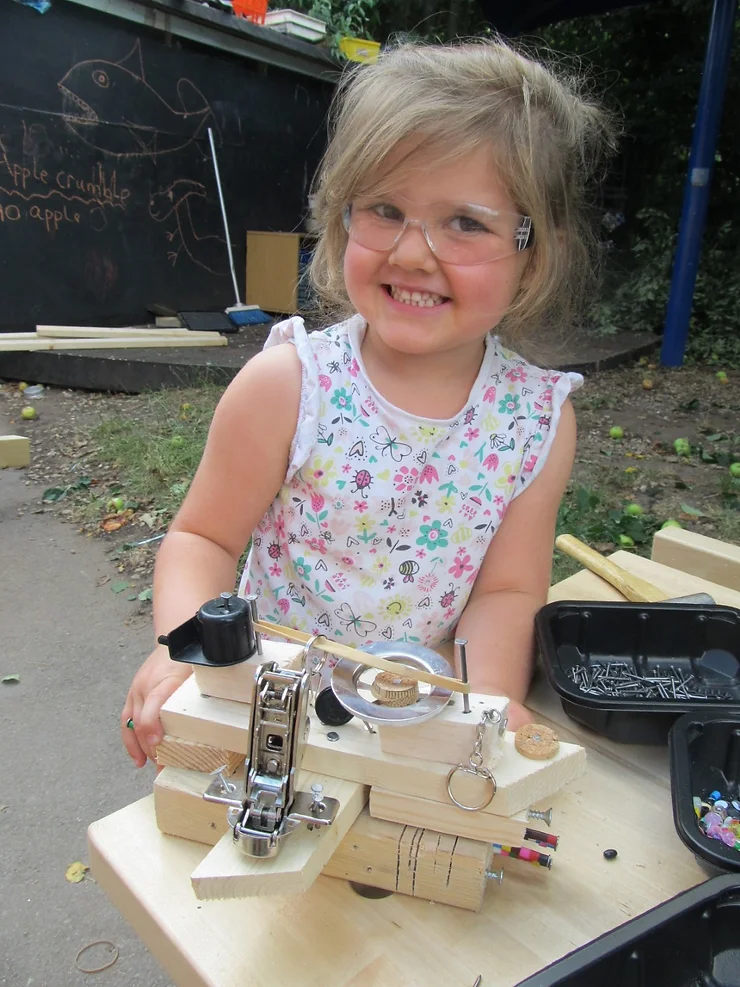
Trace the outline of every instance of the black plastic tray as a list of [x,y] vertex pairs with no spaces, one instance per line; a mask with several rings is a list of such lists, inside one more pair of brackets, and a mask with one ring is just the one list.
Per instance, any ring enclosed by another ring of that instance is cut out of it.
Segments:
[[[668,603],[648,604],[562,601],[549,604],[540,610],[535,619],[536,635],[547,679],[560,697],[564,710],[571,718],[616,741],[639,744],[666,744],[669,730],[677,718],[687,712],[701,709],[732,712],[740,709],[740,610],[730,607]],[[653,674],[658,667],[672,666],[687,674],[691,672],[706,687],[721,688],[733,698],[722,701],[713,699],[694,700],[682,698],[632,699],[587,695],[571,679],[567,673],[576,665],[588,666],[612,661],[626,663],[641,676]],[[707,667],[707,652],[723,655],[724,669],[719,671]]]
[[520,983],[517,987],[710,987],[740,987],[740,877],[722,876],[708,881],[666,902],[573,952]]
[[[694,795],[704,798],[715,789],[721,791],[724,797],[730,800],[740,798],[740,712],[730,715],[719,714],[714,710],[687,714],[676,721],[669,735],[672,798],[674,821],[678,835],[685,845],[694,852],[700,862],[723,871],[740,872],[740,852],[704,835],[699,828],[692,801]],[[740,949],[740,924],[736,938]]]

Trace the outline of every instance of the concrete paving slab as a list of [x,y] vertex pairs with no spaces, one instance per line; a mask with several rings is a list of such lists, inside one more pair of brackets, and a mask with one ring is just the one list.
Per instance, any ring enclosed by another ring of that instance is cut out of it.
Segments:
[[[0,473],[0,677],[17,672],[20,683],[0,686],[0,825],[2,889],[0,896],[0,983],[5,987],[78,987],[95,983],[96,987],[170,987],[171,982],[92,879],[74,885],[65,880],[65,868],[74,861],[87,862],[86,828],[93,821],[151,792],[154,768],[134,769],[119,740],[118,717],[133,673],[150,649],[152,633],[147,619],[127,626],[133,605],[98,581],[113,573],[102,543],[82,536],[51,514],[33,514],[42,491],[26,485],[24,472],[7,469]],[[84,945],[98,939],[108,939],[119,948],[119,958],[111,968],[92,977],[76,970],[75,956]]]

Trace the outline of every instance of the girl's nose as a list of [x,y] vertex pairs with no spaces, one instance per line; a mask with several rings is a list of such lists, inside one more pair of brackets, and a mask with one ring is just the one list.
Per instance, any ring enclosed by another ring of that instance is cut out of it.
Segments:
[[416,269],[431,272],[437,268],[437,260],[427,241],[425,233],[420,224],[416,223],[409,223],[388,256],[388,262],[393,265],[407,269]]

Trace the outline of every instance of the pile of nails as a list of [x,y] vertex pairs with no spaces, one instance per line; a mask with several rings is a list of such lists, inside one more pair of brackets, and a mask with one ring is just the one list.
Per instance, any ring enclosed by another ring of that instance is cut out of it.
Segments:
[[693,804],[699,827],[702,833],[709,838],[719,840],[727,846],[740,851],[740,802],[736,799],[729,801],[723,797],[721,792],[714,790],[704,800],[697,796],[693,796]]
[[624,699],[709,700],[730,700],[734,698],[732,693],[722,689],[707,687],[691,672],[676,666],[654,666],[647,675],[641,675],[631,663],[619,661],[572,665],[567,674],[584,694]]

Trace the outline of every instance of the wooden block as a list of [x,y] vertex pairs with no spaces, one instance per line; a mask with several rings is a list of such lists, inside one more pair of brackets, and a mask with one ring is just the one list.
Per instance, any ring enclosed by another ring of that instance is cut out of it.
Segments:
[[[405,893],[414,892],[416,896],[475,910],[480,906],[485,888],[481,870],[490,866],[492,851],[487,843],[433,833],[430,829],[372,818],[367,810],[362,810],[322,871],[324,875]],[[202,796],[211,779],[205,774],[167,767],[155,778],[154,802],[157,825],[162,833],[213,846],[226,834],[231,839],[225,807],[204,801]],[[303,772],[299,777],[299,788],[304,789],[311,775]],[[408,853],[410,845],[418,852]]]
[[370,791],[369,812],[374,818],[426,828],[479,841],[523,845],[526,828],[542,828],[539,823],[528,821],[524,813],[509,818],[481,812],[466,812],[449,802],[443,803],[399,793],[395,793],[373,786]]
[[277,661],[281,668],[296,670],[301,667],[299,657],[302,653],[302,647],[292,644],[263,640],[263,655],[254,657],[237,665],[222,668],[197,665],[193,666],[196,683],[202,695],[250,704],[253,699],[255,680],[255,672],[258,665],[270,660]]
[[[305,770],[445,803],[449,801],[446,785],[450,765],[395,755],[383,754],[377,734],[370,734],[357,719],[340,728],[326,727],[313,717],[302,766]],[[548,761],[527,760],[515,750],[513,733],[506,732],[503,757],[495,770],[498,794],[482,812],[511,816],[552,795],[585,772],[586,760],[585,750],[579,746],[562,742],[556,757]],[[249,705],[201,696],[191,676],[162,706],[161,719],[166,734],[246,754],[249,740]],[[467,804],[478,804],[485,798],[489,785],[479,777],[457,774],[454,784],[455,797]],[[339,740],[334,742],[327,738],[330,732],[339,734]]]
[[[470,713],[464,713],[462,698],[456,697],[439,715],[416,726],[395,727],[391,726],[377,726],[381,751],[387,754],[394,754],[453,765],[462,762],[466,763],[473,750],[481,714],[484,709],[495,709],[506,719],[509,702],[506,698],[470,693]],[[500,759],[503,752],[503,736],[497,724],[487,726],[484,732],[482,753],[484,766],[493,767]]]
[[203,800],[203,794],[212,780],[210,774],[174,767],[166,767],[157,774],[154,784],[154,806],[157,825],[161,833],[214,846],[230,829],[227,821],[226,806]]
[[183,328],[181,320],[178,316],[155,316],[155,325],[158,329],[169,328]]
[[14,435],[4,435],[0,437],[0,468],[21,468],[30,465],[30,442],[28,438],[24,436]]
[[730,588],[740,592],[740,546],[726,543],[697,533],[674,527],[658,530],[654,537],[651,557],[653,561]]
[[364,809],[324,870],[325,875],[475,911],[481,908],[487,884],[486,873],[491,863],[492,849],[488,844],[435,832],[427,829],[374,819]]
[[225,765],[224,775],[232,775],[245,761],[245,755],[240,753],[165,735],[156,749],[156,762],[161,767],[170,766],[210,774]]
[[301,789],[310,791],[311,784],[320,783],[323,787],[323,795],[340,800],[340,807],[332,825],[309,830],[302,825],[283,841],[277,856],[266,859],[249,858],[234,841],[231,832],[227,833],[191,874],[191,884],[198,900],[229,899],[274,894],[291,894],[306,891],[312,885],[367,802],[368,790],[363,785],[304,772]]

